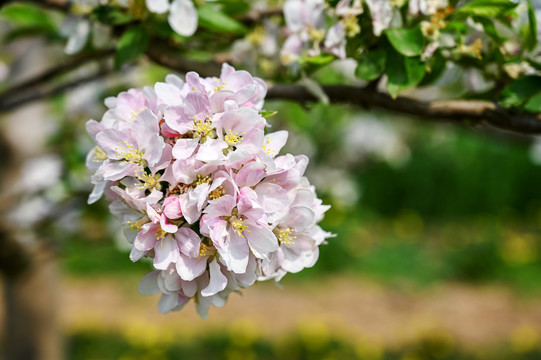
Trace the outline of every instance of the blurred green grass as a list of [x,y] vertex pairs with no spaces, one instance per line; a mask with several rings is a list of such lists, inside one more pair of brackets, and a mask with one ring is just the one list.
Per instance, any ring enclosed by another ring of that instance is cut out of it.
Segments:
[[421,334],[413,341],[408,344],[397,347],[389,346],[385,347],[367,338],[353,338],[343,334],[331,333],[324,325],[299,328],[296,332],[272,339],[260,337],[251,332],[234,327],[183,340],[176,337],[175,341],[144,338],[142,334],[135,336],[131,333],[124,334],[100,332],[90,332],[78,333],[70,337],[68,343],[68,354],[70,359],[108,359],[131,360],[194,359],[217,359],[232,360],[241,359],[328,360],[332,359],[341,360],[353,359],[370,360],[478,360],[486,359],[499,360],[533,360],[541,358],[541,349],[536,339],[532,338],[527,330],[517,331],[508,342],[491,348],[467,349],[460,345],[450,333],[442,330],[434,330],[429,333]]

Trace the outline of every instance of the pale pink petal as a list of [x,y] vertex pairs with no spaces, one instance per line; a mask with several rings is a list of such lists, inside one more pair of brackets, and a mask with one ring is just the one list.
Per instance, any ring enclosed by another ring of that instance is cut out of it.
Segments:
[[278,249],[278,242],[276,237],[272,231],[268,228],[264,227],[249,226],[249,232],[245,231],[244,233],[248,241],[251,250],[254,255],[259,258],[266,258],[268,254]]
[[206,296],[211,296],[226,288],[227,282],[227,278],[221,273],[220,266],[215,258],[209,265],[210,279],[209,283],[207,287],[201,290],[201,295]]
[[180,277],[184,280],[189,281],[194,279],[200,275],[206,270],[206,266],[208,257],[200,257],[202,258],[195,257],[191,257],[180,254],[176,262],[176,270]]
[[177,140],[174,147],[173,146],[172,155],[177,159],[185,159],[189,158],[193,154],[199,143],[199,138],[192,139],[186,138],[182,138]]
[[145,275],[140,281],[138,286],[138,290],[141,295],[153,295],[161,292],[158,283],[158,276],[160,275],[160,271],[154,271]]
[[187,256],[194,257],[198,257],[199,253],[201,241],[200,237],[194,231],[188,227],[181,227],[175,235],[176,240],[179,248],[181,252]]
[[179,256],[179,252],[177,244],[175,240],[172,236],[167,236],[158,242],[154,247],[155,255],[153,264],[156,269],[164,270],[172,263],[176,262]]

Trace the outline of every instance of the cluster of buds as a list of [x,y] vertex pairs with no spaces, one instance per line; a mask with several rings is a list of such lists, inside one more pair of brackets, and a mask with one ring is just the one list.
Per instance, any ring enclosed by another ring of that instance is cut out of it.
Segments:
[[124,224],[126,237],[132,245],[130,256],[133,262],[145,257],[152,259],[154,270],[142,279],[139,289],[142,294],[162,293],[158,308],[163,313],[180,309],[193,297],[200,315],[206,318],[210,305],[223,306],[230,292],[248,287],[258,280],[279,280],[288,272],[297,272],[314,264],[318,257],[318,246],[331,236],[317,225],[327,208],[317,197],[314,188],[303,175],[308,162],[307,156],[277,155],[289,136],[285,130],[265,135],[266,121],[261,112],[267,88],[262,80],[224,64],[220,78],[202,78],[192,71],[186,75],[186,82],[171,74],[152,88],[132,89],[106,101],[108,109],[100,122],[89,120],[87,130],[97,145],[88,155],[87,166],[94,171],[92,181],[95,187],[88,201],[95,202],[103,195],[111,202],[110,209]]

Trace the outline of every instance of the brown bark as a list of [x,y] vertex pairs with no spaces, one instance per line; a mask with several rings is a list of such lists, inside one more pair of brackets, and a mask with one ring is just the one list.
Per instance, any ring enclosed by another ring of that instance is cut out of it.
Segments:
[[27,359],[32,360],[59,360],[63,358],[63,349],[57,312],[58,296],[58,271],[54,256],[45,246],[36,245],[30,252],[31,264],[21,272],[16,275],[4,276],[4,293],[6,314],[5,319],[5,360],[11,360]]

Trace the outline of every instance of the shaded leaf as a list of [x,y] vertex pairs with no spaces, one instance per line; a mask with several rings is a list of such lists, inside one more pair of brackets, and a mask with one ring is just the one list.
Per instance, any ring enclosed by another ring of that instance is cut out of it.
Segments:
[[509,0],[474,0],[470,2],[459,8],[456,12],[471,15],[478,16],[491,17],[495,17],[507,11],[515,8],[519,4]]
[[279,112],[277,111],[262,111],[261,110],[260,115],[263,117],[267,119],[274,116]]
[[307,63],[317,65],[325,65],[333,61],[334,60],[334,56],[327,54],[323,54],[319,55],[310,57],[309,56],[303,57],[300,58],[299,63],[300,65]]
[[386,69],[385,71],[388,77],[387,88],[388,91],[392,97],[396,97],[400,91],[410,88],[418,84],[424,77],[426,70],[425,64],[423,63],[419,57],[406,57],[394,52],[387,53]]
[[92,13],[92,17],[96,20],[102,23],[109,25],[120,25],[128,23],[133,20],[133,17],[116,9],[109,6],[104,5],[100,5],[94,9]]
[[359,60],[355,71],[355,75],[360,78],[367,81],[371,81],[376,79],[381,76],[381,75],[385,69],[386,58],[386,54],[385,50],[381,49],[378,49],[367,52],[365,52]]
[[524,109],[531,112],[536,113],[541,113],[541,92],[539,92],[533,96],[528,100],[524,106]]
[[425,39],[421,30],[419,27],[409,29],[401,28],[391,28],[384,30],[387,37],[394,48],[400,53],[406,56],[416,56],[421,54],[424,49],[425,45]]
[[247,32],[247,30],[243,24],[235,20],[223,13],[209,6],[204,6],[198,9],[199,24],[200,26],[216,32],[223,32],[235,34],[243,34]]
[[526,31],[524,43],[525,47],[529,50],[532,50],[537,44],[537,23],[536,18],[535,11],[530,0],[527,1],[528,7],[528,21],[529,23]]
[[48,13],[40,8],[31,4],[19,3],[14,3],[3,6],[0,10],[0,17],[13,24],[25,27],[39,27],[44,29],[55,30],[56,32],[56,25],[53,20],[49,17]]
[[117,51],[115,57],[115,68],[120,68],[124,64],[128,62],[137,60],[140,56],[147,48],[149,39],[148,34],[144,27],[140,26],[136,26],[125,31],[119,40],[117,46]]
[[541,91],[541,76],[524,76],[512,82],[502,91],[499,102],[502,106],[507,107],[517,107],[521,106],[533,96]]

